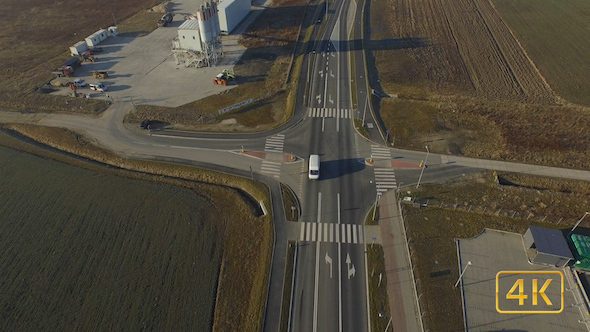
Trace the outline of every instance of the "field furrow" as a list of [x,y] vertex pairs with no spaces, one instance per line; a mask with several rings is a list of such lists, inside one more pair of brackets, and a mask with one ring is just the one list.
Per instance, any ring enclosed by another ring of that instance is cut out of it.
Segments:
[[511,32],[493,6],[490,0],[474,0],[475,3],[498,47],[504,56],[515,79],[518,83],[523,92],[532,102],[555,103],[555,96],[552,90],[546,83]]

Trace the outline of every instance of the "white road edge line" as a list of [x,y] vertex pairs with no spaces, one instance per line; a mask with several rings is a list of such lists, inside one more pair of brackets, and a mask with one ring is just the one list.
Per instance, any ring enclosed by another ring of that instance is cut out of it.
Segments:
[[368,260],[367,253],[367,244],[365,240],[365,265],[365,271],[366,277],[365,275],[366,285],[366,296],[367,310],[366,314],[367,316],[368,332],[371,332],[371,326],[370,307],[369,288],[368,284],[369,280],[368,273],[368,268],[367,264]]
[[[339,322],[339,327],[338,331],[341,332],[342,330],[342,289],[341,262],[341,242],[338,242],[338,272],[339,294],[339,301],[338,299],[339,306],[338,310]],[[341,194],[337,193],[337,221],[339,225],[341,221],[340,212],[340,195]]]
[[[314,305],[313,328],[313,332],[317,332],[318,305],[319,278],[319,268],[320,246],[319,240],[316,244],[316,255],[315,278],[315,282]],[[318,192],[318,211],[317,222],[319,225],[321,218],[321,192]]]

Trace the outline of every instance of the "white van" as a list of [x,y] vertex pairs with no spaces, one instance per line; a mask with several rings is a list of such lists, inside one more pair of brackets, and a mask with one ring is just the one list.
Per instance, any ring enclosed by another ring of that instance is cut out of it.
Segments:
[[311,180],[315,180],[319,179],[320,171],[320,159],[319,155],[310,155],[309,160],[309,179]]

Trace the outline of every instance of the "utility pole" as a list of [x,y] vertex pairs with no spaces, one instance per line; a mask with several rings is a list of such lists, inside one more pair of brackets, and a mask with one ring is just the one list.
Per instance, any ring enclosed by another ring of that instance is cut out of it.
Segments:
[[419,187],[424,170],[426,167],[426,163],[428,158],[429,152],[429,150],[427,146],[425,146],[427,153],[426,158],[423,164],[422,165],[422,169],[419,178],[416,188],[420,188]]

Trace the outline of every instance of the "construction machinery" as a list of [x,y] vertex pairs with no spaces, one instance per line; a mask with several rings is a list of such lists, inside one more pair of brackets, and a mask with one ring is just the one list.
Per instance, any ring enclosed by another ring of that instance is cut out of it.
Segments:
[[228,82],[234,80],[235,78],[235,74],[231,73],[228,69],[224,70],[220,73],[214,78],[214,84],[226,86]]
[[79,54],[80,61],[87,62],[94,62],[98,59],[92,55],[86,52],[82,52],[84,53]]
[[157,21],[158,27],[165,27],[169,25],[173,20],[174,14],[169,12],[165,14]]
[[73,76],[74,72],[74,69],[70,66],[65,66],[67,67],[64,67],[60,70],[53,71],[52,74],[58,77],[69,77]]
[[109,77],[107,72],[105,71],[101,71],[95,70],[93,73],[93,77],[96,78],[100,78],[102,79],[107,78]]

